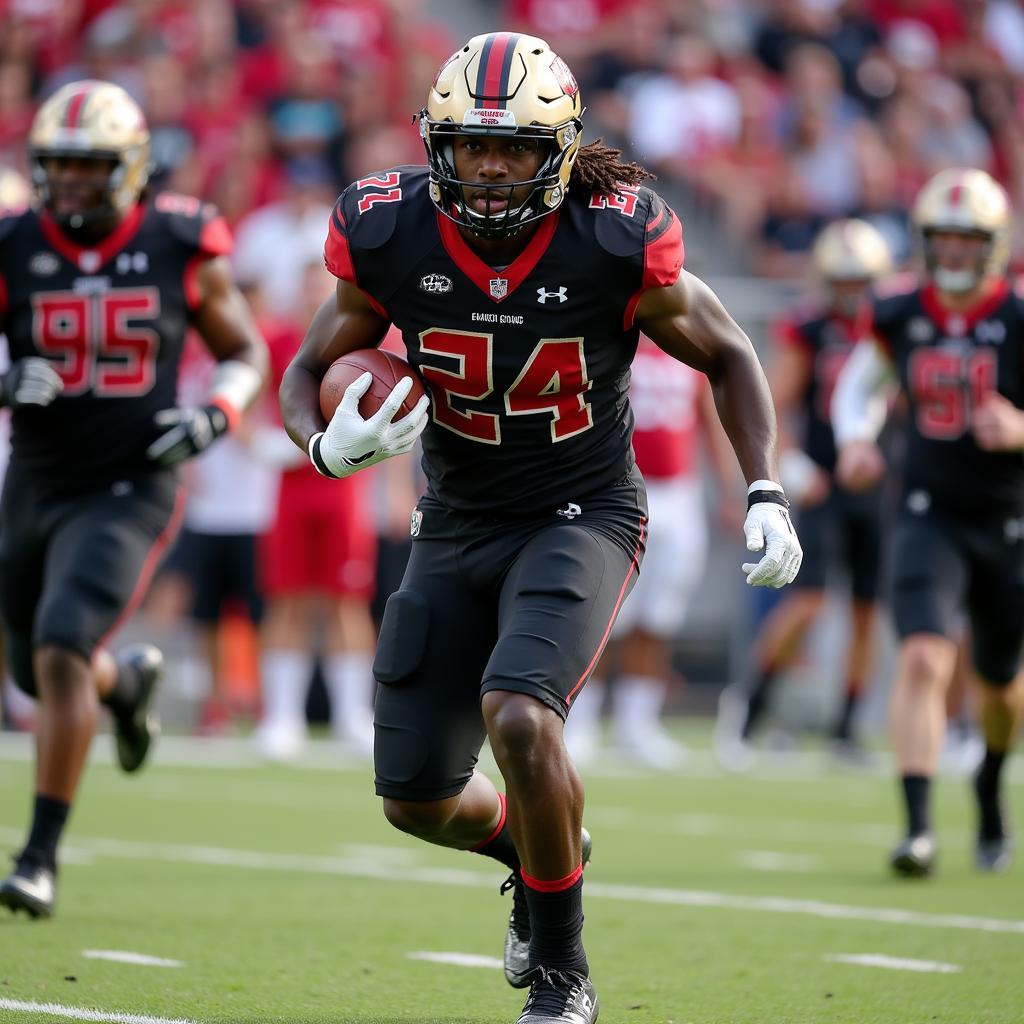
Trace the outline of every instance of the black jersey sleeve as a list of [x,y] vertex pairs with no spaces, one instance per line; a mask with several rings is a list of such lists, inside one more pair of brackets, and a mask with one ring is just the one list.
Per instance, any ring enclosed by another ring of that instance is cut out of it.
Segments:
[[228,224],[215,206],[191,196],[170,192],[164,192],[157,195],[153,202],[154,209],[160,216],[169,232],[185,248],[187,261],[184,274],[185,297],[190,312],[198,307],[201,297],[198,281],[198,269],[205,260],[230,254],[233,249],[233,236]]
[[385,316],[394,292],[401,287],[424,248],[437,244],[437,232],[431,229],[438,215],[427,193],[428,175],[425,167],[403,166],[369,175],[350,184],[339,197],[330,216],[324,254],[325,265],[334,276],[358,286],[378,311]]
[[598,241],[611,254],[624,258],[639,279],[639,286],[630,300],[625,313],[623,327],[631,328],[636,308],[644,291],[650,288],[669,286],[675,282],[684,263],[685,253],[681,223],[675,213],[657,193],[645,187],[623,187],[615,194],[596,193],[590,197],[589,208],[597,210],[595,230]]

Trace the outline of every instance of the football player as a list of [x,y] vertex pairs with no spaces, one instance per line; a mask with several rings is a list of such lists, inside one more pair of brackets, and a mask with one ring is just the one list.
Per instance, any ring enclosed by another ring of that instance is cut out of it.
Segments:
[[748,742],[765,715],[775,681],[799,657],[805,636],[824,608],[827,564],[836,557],[848,572],[852,595],[850,614],[851,637],[846,659],[842,706],[832,729],[833,748],[838,756],[859,760],[864,757],[853,731],[854,716],[871,665],[881,545],[880,486],[863,493],[850,493],[833,479],[836,457],[829,408],[837,375],[870,318],[869,286],[891,269],[891,256],[884,237],[865,221],[850,219],[833,222],[818,237],[812,251],[812,267],[825,301],[784,319],[777,328],[778,343],[770,379],[780,423],[780,469],[787,493],[799,509],[797,519],[805,558],[795,587],[770,612],[755,643],[753,685],[743,694],[737,686],[723,690],[715,740],[716,755],[728,770],[744,770],[753,757]]
[[944,696],[955,669],[960,608],[967,610],[971,628],[973,670],[979,682],[986,753],[974,781],[979,814],[975,863],[983,870],[1003,870],[1011,859],[1011,842],[1000,801],[1000,777],[1021,717],[1022,689],[1018,676],[1024,639],[1024,406],[1024,302],[1008,282],[1010,211],[1005,191],[984,171],[951,169],[937,174],[920,191],[911,214],[924,257],[924,283],[875,304],[872,338],[855,348],[837,383],[831,410],[838,449],[837,478],[850,489],[874,486],[884,472],[884,461],[875,441],[885,417],[887,391],[898,385],[909,404],[900,514],[892,540],[892,604],[901,649],[890,708],[891,732],[906,807],[907,835],[891,855],[892,868],[904,876],[923,876],[935,869],[936,849],[929,812],[929,791],[942,747],[945,719]]
[[[112,657],[103,643],[141,597],[164,547],[176,529],[182,504],[174,467],[223,435],[258,394],[264,376],[265,348],[227,271],[230,232],[216,211],[192,198],[168,194],[144,198],[149,160],[147,125],[140,109],[120,87],[97,80],[67,84],[42,105],[31,127],[29,146],[35,206],[0,221],[0,328],[8,335],[12,366],[0,382],[0,400],[12,410],[12,453],[0,507],[0,608],[7,633],[12,672],[19,687],[38,698],[36,794],[31,829],[11,874],[0,883],[0,903],[33,916],[49,916],[54,908],[57,849],[96,725],[98,703],[110,710],[120,766],[129,773],[142,767],[157,726],[150,705],[162,662],[159,650],[142,644]],[[181,409],[175,403],[178,364],[186,328],[195,326],[219,362],[205,404]]]
[[[663,200],[640,184],[647,173],[599,144],[581,148],[581,98],[572,72],[540,38],[503,32],[474,37],[440,67],[419,120],[430,167],[402,166],[363,177],[345,189],[330,220],[325,262],[338,279],[336,294],[320,308],[281,384],[284,425],[324,475],[341,477],[407,450],[422,432],[427,489],[412,517],[413,549],[402,587],[387,602],[376,652],[375,790],[392,825],[427,841],[492,857],[510,867],[514,906],[505,942],[507,980],[530,991],[520,1024],[592,1022],[599,1012],[582,939],[583,788],[562,742],[563,721],[597,661],[643,556],[647,514],[642,480],[633,468],[627,386],[640,328],[664,348],[708,375],[750,489],[746,544],[766,554],[745,567],[750,584],[784,586],[798,570],[800,553],[775,465],[775,420],[766,381],[751,345],[708,288],[684,270],[681,225]],[[329,424],[321,417],[317,389],[331,362],[351,350],[378,345],[392,321],[401,329],[409,358],[430,391],[410,413],[392,421],[412,382],[404,379],[368,420],[356,411],[371,374],[354,381]],[[484,737],[488,737],[508,794],[475,769]]]

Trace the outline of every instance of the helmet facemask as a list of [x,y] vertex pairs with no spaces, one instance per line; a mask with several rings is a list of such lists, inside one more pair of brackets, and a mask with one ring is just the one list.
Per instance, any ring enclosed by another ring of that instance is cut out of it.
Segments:
[[[61,227],[77,231],[108,222],[122,214],[122,205],[119,201],[119,194],[123,191],[127,175],[126,166],[119,153],[99,151],[82,152],[69,149],[61,149],[30,152],[30,162],[32,182],[39,200],[49,211]],[[99,202],[87,210],[68,214],[59,213],[53,209],[52,186],[44,162],[51,158],[79,158],[113,163]]]
[[946,268],[940,264],[932,236],[936,233],[948,230],[937,226],[921,231],[921,241],[926,271],[939,290],[951,294],[967,294],[979,287],[985,278],[1001,271],[996,266],[1000,261],[998,257],[999,239],[994,233],[957,231],[968,237],[986,241],[985,245],[980,247],[974,266],[957,269]]
[[[579,137],[583,124],[577,119],[554,128],[531,126],[502,129],[490,129],[471,125],[432,121],[424,109],[420,114],[420,130],[426,150],[431,174],[431,197],[444,215],[481,238],[500,238],[509,237],[556,209],[565,197],[564,173],[567,160],[571,166],[578,147],[572,145]],[[542,157],[537,170],[531,179],[506,182],[467,181],[459,178],[454,157],[455,139],[460,136],[536,140]],[[473,208],[470,196],[481,192],[493,194],[495,204],[504,203],[504,207],[491,212],[489,202],[485,213]],[[521,198],[515,196],[518,190],[529,189]]]

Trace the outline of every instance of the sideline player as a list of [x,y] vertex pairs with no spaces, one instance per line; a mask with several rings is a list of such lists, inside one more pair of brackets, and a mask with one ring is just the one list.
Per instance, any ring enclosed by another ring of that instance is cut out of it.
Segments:
[[[582,783],[563,746],[563,719],[600,655],[619,607],[635,579],[644,547],[647,502],[631,456],[628,372],[640,331],[711,378],[722,418],[750,487],[747,542],[752,551],[768,543],[764,558],[745,567],[749,584],[783,586],[799,569],[800,551],[776,472],[774,415],[766,382],[752,346],[708,288],[684,270],[680,222],[660,198],[639,184],[647,173],[598,143],[581,149],[581,99],[573,74],[542,39],[504,32],[474,37],[438,71],[419,121],[430,167],[401,167],[366,176],[345,189],[331,217],[325,260],[339,280],[336,295],[319,309],[280,389],[285,426],[325,475],[343,476],[410,448],[422,431],[428,490],[413,515],[413,550],[402,588],[387,601],[376,654],[375,762],[377,790],[390,823],[429,842],[488,855],[510,866],[517,900],[506,940],[506,975],[515,987],[531,987],[520,1024],[592,1022],[599,1011],[582,942]],[[368,421],[356,412],[371,375],[351,384],[329,425],[319,415],[318,385],[330,363],[347,351],[379,344],[392,321],[402,330],[409,357],[431,393],[396,423],[391,419],[412,383],[403,381]],[[486,735],[507,787],[507,799],[474,766]]]
[[[300,753],[307,734],[305,711],[308,687],[314,670],[318,617],[322,632],[321,662],[329,697],[332,733],[365,757],[372,751],[373,655],[376,634],[370,610],[375,580],[376,541],[370,517],[371,479],[357,475],[338,483],[322,477],[277,425],[272,448],[280,450],[283,467],[275,524],[264,538],[262,550],[267,609],[262,632],[262,678],[265,713],[255,736],[263,754],[271,760],[290,761]],[[301,341],[301,329],[290,322],[266,331],[273,379],[279,384]],[[303,324],[334,291],[334,281],[319,257],[303,271]]]
[[749,693],[740,694],[738,686],[728,687],[722,694],[714,749],[725,767],[740,771],[750,766],[753,755],[748,742],[766,714],[777,679],[798,659],[806,635],[823,610],[829,562],[841,561],[849,576],[852,600],[850,610],[851,637],[846,655],[843,701],[831,733],[835,755],[859,762],[864,756],[853,729],[854,718],[872,663],[881,549],[881,486],[876,486],[864,493],[851,493],[834,480],[836,454],[829,409],[836,378],[854,346],[869,326],[871,313],[870,285],[891,270],[891,256],[885,239],[870,223],[848,218],[832,223],[819,235],[812,252],[812,267],[825,302],[785,319],[777,329],[778,345],[769,377],[779,419],[781,477],[795,506],[804,558],[795,587],[775,605],[760,630],[754,646],[754,676]]
[[[264,375],[265,350],[221,256],[230,250],[230,232],[214,210],[189,197],[165,194],[147,202],[148,132],[141,110],[120,86],[88,79],[64,86],[41,107],[30,130],[29,149],[37,207],[0,221],[0,327],[9,337],[12,367],[0,383],[1,401],[12,409],[12,454],[3,492],[0,540],[0,607],[7,633],[12,671],[19,688],[38,697],[36,794],[31,829],[11,874],[0,883],[0,904],[48,917],[54,908],[57,849],[96,725],[98,702],[111,711],[120,766],[135,772],[147,757],[155,725],[149,706],[163,660],[148,644],[129,649],[115,662],[103,643],[143,594],[160,553],[177,526],[180,512],[175,464],[200,452],[226,431],[258,394]],[[187,326],[195,325],[219,363],[203,407],[175,407],[178,363]]]
[[907,835],[890,858],[895,872],[912,877],[931,874],[937,858],[929,811],[930,783],[937,769],[945,727],[945,694],[953,675],[960,632],[959,611],[964,606],[970,619],[973,669],[980,685],[985,755],[974,781],[979,813],[975,863],[983,870],[1001,870],[1009,864],[1012,846],[1000,801],[1000,777],[1021,719],[1022,691],[1019,674],[1024,633],[1024,383],[1024,303],[1005,278],[1010,249],[1010,211],[1005,191],[984,171],[952,169],[937,174],[919,192],[912,215],[924,256],[925,282],[903,294],[879,301],[874,312],[873,339],[857,347],[840,376],[833,400],[833,420],[839,452],[836,476],[850,489],[873,486],[884,473],[884,459],[874,442],[885,418],[885,393],[896,380],[909,402],[900,514],[892,541],[892,605],[901,648],[890,708],[891,732],[907,813]]

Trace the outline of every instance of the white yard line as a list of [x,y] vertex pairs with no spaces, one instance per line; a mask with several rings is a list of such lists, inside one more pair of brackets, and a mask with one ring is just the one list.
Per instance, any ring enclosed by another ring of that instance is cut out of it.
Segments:
[[828,954],[824,956],[824,961],[886,969],[925,973],[959,973],[964,969],[960,966],[941,962],[891,957],[883,954]]
[[[77,835],[74,845],[94,855],[131,860],[185,863],[240,869],[292,872],[364,878],[392,882],[492,889],[496,885],[493,873],[454,868],[396,866],[363,859],[300,853],[278,853],[205,846],[147,843]],[[885,907],[870,907],[827,903],[813,900],[737,895],[713,891],[679,889],[603,883],[589,880],[586,887],[588,897],[663,906],[684,906],[810,916],[834,920],[852,920],[910,926],[1024,935],[1024,920],[924,912]],[[21,835],[21,831],[0,827],[0,838]]]
[[443,952],[418,951],[406,953],[406,957],[410,959],[471,968],[477,968],[498,969],[503,967],[503,961],[496,958],[475,954],[456,952]]
[[820,858],[813,855],[760,850],[740,850],[737,855],[738,866],[752,870],[768,872],[786,872],[801,873],[817,871],[821,866]]
[[196,1024],[196,1022],[182,1018],[166,1018],[137,1014],[72,1007],[56,1003],[43,1003],[14,1000],[0,997],[0,1010],[6,1010],[76,1020],[99,1022],[110,1022],[110,1024]]
[[104,950],[82,950],[82,956],[87,959],[100,960],[143,966],[150,966],[168,968],[179,968],[184,966],[184,962],[179,960],[162,958],[130,951]]

